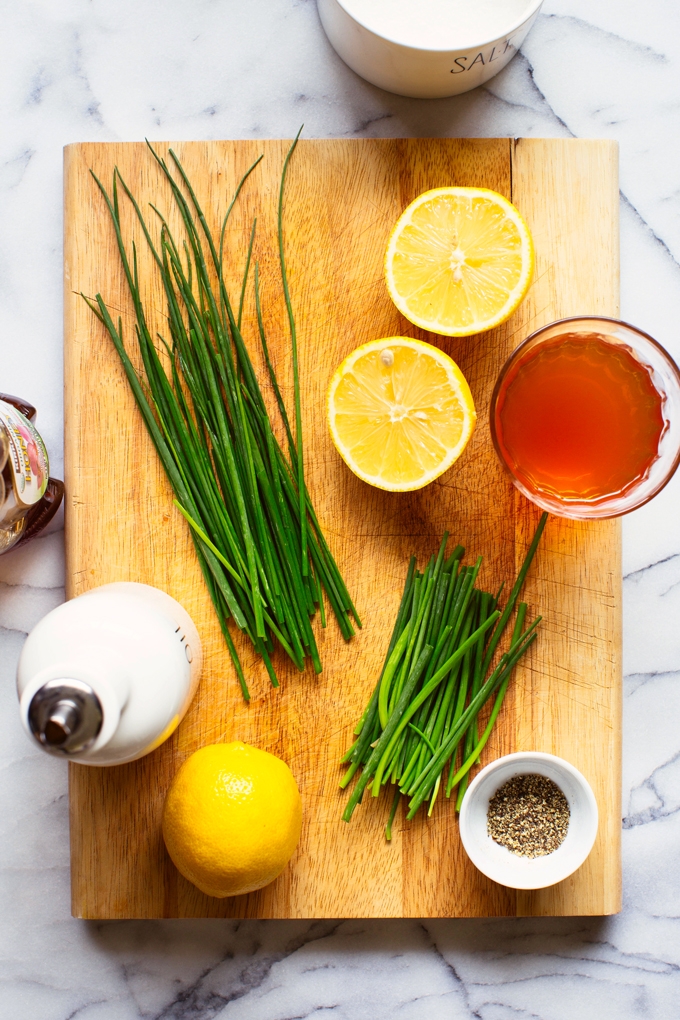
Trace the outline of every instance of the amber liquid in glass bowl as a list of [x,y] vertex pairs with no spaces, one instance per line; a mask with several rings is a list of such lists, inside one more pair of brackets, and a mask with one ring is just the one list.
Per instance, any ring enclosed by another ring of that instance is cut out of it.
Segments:
[[[492,433],[496,449],[518,486],[528,497],[551,511],[574,517],[603,517],[621,514],[645,502],[663,486],[677,466],[677,452],[670,473],[660,460],[669,456],[664,444],[670,425],[667,381],[652,362],[662,356],[669,362],[670,382],[678,390],[677,368],[662,348],[640,331],[640,348],[624,342],[629,337],[571,328],[569,320],[535,333],[515,352],[501,373],[492,401]],[[622,333],[633,328],[619,323]]]

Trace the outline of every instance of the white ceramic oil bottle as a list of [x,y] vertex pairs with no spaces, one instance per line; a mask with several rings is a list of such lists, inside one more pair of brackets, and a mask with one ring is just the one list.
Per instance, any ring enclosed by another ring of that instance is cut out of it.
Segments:
[[173,733],[186,711],[196,690],[202,666],[202,650],[199,635],[187,611],[165,592],[143,584],[123,582],[101,586],[60,606],[43,618],[29,634],[19,661],[17,679],[22,721],[28,733],[45,751],[90,765],[113,765],[132,761],[154,750]]

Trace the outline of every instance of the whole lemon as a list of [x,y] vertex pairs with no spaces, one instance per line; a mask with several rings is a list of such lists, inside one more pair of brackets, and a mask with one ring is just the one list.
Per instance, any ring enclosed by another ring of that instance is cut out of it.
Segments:
[[220,898],[248,893],[267,885],[281,873],[296,847],[301,831],[301,799],[295,779],[286,763],[272,754],[236,740],[231,743],[205,746],[191,755],[175,775],[166,798],[163,816],[163,836],[170,856],[178,870],[205,894]]

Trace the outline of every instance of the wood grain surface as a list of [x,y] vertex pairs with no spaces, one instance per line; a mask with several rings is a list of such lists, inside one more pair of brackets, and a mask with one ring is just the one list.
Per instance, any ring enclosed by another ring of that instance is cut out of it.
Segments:
[[[144,581],[168,591],[190,611],[203,639],[207,662],[198,695],[182,725],[168,742],[141,761],[110,769],[70,764],[72,914],[87,918],[174,917],[430,917],[612,913],[620,908],[620,762],[621,716],[620,532],[618,522],[574,523],[551,517],[526,588],[531,611],[545,616],[540,638],[519,670],[481,763],[520,748],[559,753],[580,768],[592,784],[601,814],[598,840],[587,862],[567,881],[543,892],[518,893],[488,881],[470,864],[460,844],[453,804],[441,797],[432,816],[408,823],[398,814],[391,844],[383,839],[388,797],[361,805],[349,826],[339,819],[347,795],[338,789],[339,761],[380,669],[412,551],[425,562],[446,528],[467,547],[469,559],[484,555],[481,583],[490,588],[514,577],[540,515],[513,487],[494,455],[488,429],[488,404],[495,377],[510,351],[534,329],[561,316],[618,313],[618,193],[616,144],[604,140],[365,140],[301,141],[291,166],[285,213],[286,250],[299,335],[308,482],[322,525],[364,621],[364,629],[347,645],[331,619],[323,633],[316,622],[324,672],[300,674],[278,657],[281,688],[274,691],[246,641],[236,636],[253,697],[244,705],[191,545],[110,341],[78,295],[100,293],[121,316],[130,342],[133,320],[108,216],[88,169],[108,184],[116,164],[141,203],[154,202],[178,228],[167,189],[143,143],[70,145],[65,152],[65,400],[68,597],[114,580]],[[508,324],[476,338],[447,339],[420,332],[398,314],[387,295],[382,276],[383,255],[391,227],[406,204],[427,188],[451,184],[489,187],[513,200],[527,219],[535,241],[538,265],[528,297]],[[323,403],[331,371],[357,344],[396,333],[434,341],[457,361],[470,382],[480,420],[467,452],[451,470],[419,493],[391,494],[369,487],[351,474],[330,444]],[[303,837],[289,866],[275,883],[252,895],[224,900],[207,898],[176,872],[163,847],[160,824],[164,793],[181,762],[205,743],[236,739],[251,742],[286,759],[300,786],[304,807]],[[246,185],[230,223],[228,279],[236,287],[252,217],[258,216],[257,256],[260,260],[268,333],[287,399],[292,397],[289,348],[275,247],[276,195],[286,141],[225,141],[175,144],[213,226],[217,226],[243,170],[262,152],[265,157]],[[127,209],[126,230],[138,240],[144,293],[158,332],[166,332],[161,287]],[[246,304],[245,333],[255,351],[253,297]]]

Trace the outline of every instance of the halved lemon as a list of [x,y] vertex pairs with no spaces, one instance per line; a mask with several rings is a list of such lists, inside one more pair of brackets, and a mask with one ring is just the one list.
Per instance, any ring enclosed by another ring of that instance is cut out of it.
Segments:
[[470,438],[476,422],[476,411],[467,381],[454,361],[440,350],[424,342],[406,337],[389,337],[372,341],[354,350],[336,370],[328,389],[327,406],[331,436],[340,454],[352,471],[369,484],[391,491],[408,491],[423,487],[448,469],[462,453]]
[[424,192],[408,206],[395,225],[386,251],[385,274],[390,296],[402,314],[420,328],[449,336],[464,336],[488,330],[508,319],[527,293],[534,267],[534,248],[527,225],[517,209],[499,193],[483,188],[445,187]]

